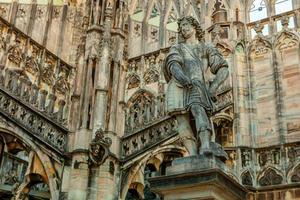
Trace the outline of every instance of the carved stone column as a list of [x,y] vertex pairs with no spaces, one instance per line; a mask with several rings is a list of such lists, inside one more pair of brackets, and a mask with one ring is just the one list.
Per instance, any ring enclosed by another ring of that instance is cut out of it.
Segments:
[[95,81],[96,82],[95,87],[95,100],[93,118],[93,134],[100,128],[105,129],[107,125],[106,118],[107,107],[108,99],[108,94],[110,79],[111,58],[110,52],[111,54],[111,35],[112,13],[112,8],[108,6],[105,10],[104,29],[101,42],[100,63],[97,65]]
[[33,84],[31,88],[30,103],[34,105],[36,105],[38,97],[38,89],[39,89],[37,85]]
[[55,102],[57,97],[53,94],[49,94],[48,96],[49,102],[46,108],[46,112],[50,114],[53,113]]
[[39,108],[40,110],[44,110],[45,108],[46,99],[48,92],[46,90],[42,90],[40,91],[39,102]]

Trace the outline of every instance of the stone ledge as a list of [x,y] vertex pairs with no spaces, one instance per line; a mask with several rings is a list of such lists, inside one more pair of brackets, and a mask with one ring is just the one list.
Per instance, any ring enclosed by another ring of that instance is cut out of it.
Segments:
[[219,160],[215,158],[205,158],[202,156],[193,156],[189,157],[176,159],[172,162],[172,166],[167,169],[167,175],[165,176],[154,177],[149,179],[152,191],[163,196],[165,200],[186,199],[207,199],[230,200],[247,200],[248,190],[226,174],[222,169],[224,169],[224,164]]

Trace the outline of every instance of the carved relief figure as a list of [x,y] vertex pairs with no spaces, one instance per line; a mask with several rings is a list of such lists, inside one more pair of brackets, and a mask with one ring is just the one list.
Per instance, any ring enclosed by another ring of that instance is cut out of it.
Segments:
[[33,48],[32,53],[31,55],[27,55],[26,57],[24,70],[34,75],[35,74],[39,72],[39,68],[38,63],[39,65],[38,56],[38,48],[34,47]]
[[18,65],[21,61],[23,57],[21,45],[21,42],[19,38],[16,38],[12,45],[9,47],[8,52],[8,59],[12,62]]
[[57,78],[56,82],[54,86],[55,90],[56,90],[60,93],[62,94],[66,94],[69,90],[70,86],[69,85],[68,78],[68,74],[67,69],[63,68],[62,68],[58,78]]
[[[179,29],[179,37],[182,42],[171,47],[170,51],[165,60],[164,67],[164,74],[166,79],[169,83],[169,87],[176,85],[183,94],[183,102],[182,109],[191,112],[195,120],[198,140],[198,146],[201,146],[198,153],[207,155],[214,153],[215,155],[220,154],[220,157],[224,156],[227,157],[226,153],[222,150],[220,145],[213,142],[211,142],[212,130],[210,119],[210,117],[213,113],[215,108],[214,103],[217,89],[227,78],[229,73],[227,63],[217,49],[211,45],[206,44],[202,42],[203,36],[203,32],[197,20],[192,17],[183,17],[178,21]],[[205,73],[208,68],[215,76],[214,80],[209,85]],[[181,108],[172,108],[176,110]]]
[[49,85],[52,85],[54,81],[54,61],[49,58],[46,58],[44,66],[40,75],[40,78],[41,80]]

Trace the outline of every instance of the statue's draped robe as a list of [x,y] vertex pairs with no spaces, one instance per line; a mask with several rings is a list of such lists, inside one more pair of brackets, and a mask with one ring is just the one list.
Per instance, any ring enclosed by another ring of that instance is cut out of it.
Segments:
[[[182,86],[186,85],[188,80],[195,80],[201,84],[194,85],[193,84],[191,88],[183,87],[184,94],[184,98],[183,102],[185,109],[189,110],[193,104],[200,104],[209,114],[213,109],[213,103],[208,88],[208,80],[205,80],[205,72],[209,67],[212,74],[216,74],[220,68],[225,67],[229,67],[227,63],[223,58],[219,51],[213,46],[202,43],[193,45],[189,45],[184,43],[180,43],[171,47],[170,51],[165,60],[164,67],[164,73],[167,83],[173,78],[178,83]],[[180,64],[175,66],[174,63]]]

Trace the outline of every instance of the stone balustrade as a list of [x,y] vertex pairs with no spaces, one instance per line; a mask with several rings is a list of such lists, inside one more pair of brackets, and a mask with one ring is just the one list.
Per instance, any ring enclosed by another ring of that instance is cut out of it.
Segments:
[[19,100],[36,109],[41,112],[59,125],[67,127],[68,117],[68,108],[70,103],[71,92],[74,79],[73,67],[69,65],[48,50],[14,27],[8,24],[4,19],[0,17],[0,64],[1,68],[0,75],[0,89],[2,89],[14,96],[19,98]]
[[145,127],[145,129],[135,132],[133,134],[125,136],[122,139],[122,153],[123,159],[127,160],[131,157],[143,152],[152,147],[157,145],[162,142],[178,134],[178,127],[177,120],[171,117],[167,117],[162,120],[148,127]]
[[300,9],[295,9],[290,11],[272,16],[270,18],[266,18],[255,22],[248,23],[247,26],[248,31],[252,38],[257,34],[262,34],[266,36],[269,35],[274,35],[281,31],[285,29],[285,27],[292,30],[297,28],[297,24],[296,24],[300,16],[299,15]]
[[[36,111],[41,113],[45,115],[54,122],[62,126],[66,126],[67,120],[66,116],[64,116],[65,107],[66,103],[64,99],[59,99],[52,93],[48,93],[48,90],[39,89],[38,86],[33,84],[28,80],[21,76],[17,72],[8,70],[4,71],[3,69],[0,73],[0,86],[0,90],[6,91],[8,93],[23,102],[28,106],[36,109]],[[54,108],[55,105],[57,105],[55,109]]]
[[[52,120],[46,117],[40,112],[35,109],[27,103],[21,103],[20,97],[16,96],[12,96],[11,94],[4,90],[0,88],[0,113],[5,116],[6,116],[12,121],[13,121],[35,138],[39,140],[43,143],[53,148],[60,153],[66,151],[67,143],[67,129],[54,123]],[[43,95],[39,95],[38,99],[45,98],[41,96]],[[57,120],[60,114],[56,112]]]

